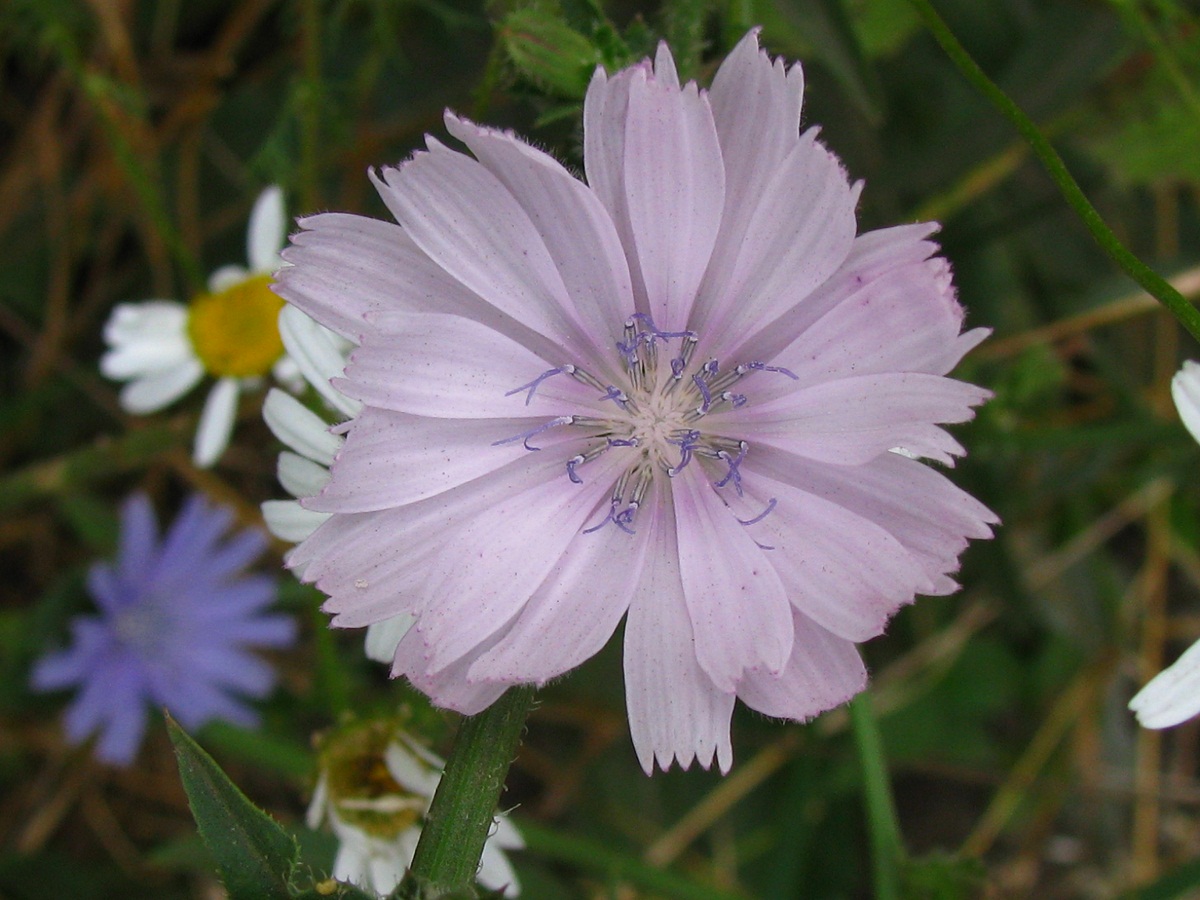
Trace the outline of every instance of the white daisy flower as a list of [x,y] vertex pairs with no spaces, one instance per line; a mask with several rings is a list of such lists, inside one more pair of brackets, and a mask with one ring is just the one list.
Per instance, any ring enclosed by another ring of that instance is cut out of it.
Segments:
[[[445,762],[412,739],[392,722],[375,721],[347,726],[323,740],[320,753],[321,772],[307,816],[307,825],[315,829],[327,818],[339,841],[332,876],[385,898],[396,888],[411,863],[431,799],[440,781]],[[524,848],[522,836],[505,816],[497,816],[483,850],[477,881],[490,890],[502,890],[507,898],[519,894],[519,883],[505,851]]]
[[[1134,696],[1129,705],[1143,727],[1157,729],[1172,727],[1200,714],[1200,640],[1194,644],[1173,664],[1157,675]],[[1200,363],[1188,360],[1172,380],[1172,395],[1183,424],[1196,440],[1200,442]]]
[[120,394],[120,404],[127,412],[142,415],[159,411],[187,393],[208,374],[216,380],[204,405],[195,439],[192,459],[202,468],[213,465],[228,446],[242,389],[257,387],[269,372],[283,384],[296,385],[299,370],[286,354],[275,322],[283,302],[269,289],[273,272],[281,266],[280,253],[286,238],[287,224],[282,189],[271,185],[260,194],[250,215],[247,239],[248,266],[228,265],[215,270],[208,280],[207,291],[186,304],[168,299],[116,305],[103,331],[109,349],[100,360],[101,373],[112,379],[127,382]]

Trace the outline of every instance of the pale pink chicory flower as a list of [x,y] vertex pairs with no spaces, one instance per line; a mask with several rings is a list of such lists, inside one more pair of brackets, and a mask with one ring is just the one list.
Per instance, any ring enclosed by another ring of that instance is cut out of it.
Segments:
[[292,552],[288,562],[328,595],[334,625],[354,627],[409,613],[417,620],[396,646],[393,668],[444,707],[476,714],[514,683],[545,683],[597,653],[625,617],[625,682],[632,738],[643,768],[731,763],[730,718],[735,698],[768,715],[804,721],[862,690],[867,676],[854,644],[882,633],[888,618],[917,593],[947,594],[967,539],[990,537],[995,515],[918,458],[950,464],[963,448],[938,425],[967,421],[988,391],[944,377],[987,331],[961,333],[963,313],[927,223],[855,235],[858,189],[812,130],[799,133],[803,73],[761,52],[753,32],[726,59],[708,92],[679,84],[669,49],[612,76],[596,71],[583,107],[586,185],[551,157],[514,137],[446,114],[446,126],[473,157],[428,138],[428,151],[371,176],[399,226],[351,215],[323,214],[302,220],[276,288],[286,300],[358,345],[337,388],[364,405],[348,425],[327,486],[302,505],[331,516]]

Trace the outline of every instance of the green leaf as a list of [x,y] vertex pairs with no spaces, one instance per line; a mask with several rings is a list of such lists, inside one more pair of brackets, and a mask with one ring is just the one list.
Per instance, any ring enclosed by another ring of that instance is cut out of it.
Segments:
[[229,779],[212,758],[190,738],[168,714],[167,727],[176,752],[181,778],[202,838],[217,862],[219,873],[232,900],[290,900],[289,880],[298,862],[298,848],[295,840],[264,812],[253,805]]

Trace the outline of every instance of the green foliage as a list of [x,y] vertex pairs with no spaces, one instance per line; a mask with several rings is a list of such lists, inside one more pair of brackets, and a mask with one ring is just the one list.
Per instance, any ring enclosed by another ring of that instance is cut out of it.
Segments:
[[213,856],[226,888],[233,900],[288,898],[293,874],[298,864],[298,848],[294,840],[268,815],[252,805],[210,757],[168,716],[167,726],[176,751],[181,777],[201,835]]
[[907,900],[971,900],[980,896],[985,884],[985,869],[982,862],[976,859],[953,857],[939,852],[925,857],[908,860],[901,872],[902,882],[901,895]]
[[297,841],[268,815],[253,805],[229,779],[213,759],[168,716],[167,726],[177,757],[180,774],[199,832],[215,861],[231,900],[314,900],[329,896],[346,900],[369,900],[369,896],[353,886],[326,880],[304,887],[296,885],[302,869]]
[[498,25],[497,33],[513,64],[520,73],[556,95],[575,100],[581,100],[592,73],[602,58],[597,47],[561,20],[533,8],[511,12]]

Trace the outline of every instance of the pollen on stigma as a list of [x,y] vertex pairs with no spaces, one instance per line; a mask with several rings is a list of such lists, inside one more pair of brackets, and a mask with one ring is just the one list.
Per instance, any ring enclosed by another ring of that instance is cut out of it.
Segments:
[[255,377],[265,375],[285,351],[276,321],[284,301],[270,290],[271,276],[265,274],[241,280],[219,292],[200,295],[192,301],[188,313],[188,331],[195,353],[209,373],[217,377]]

